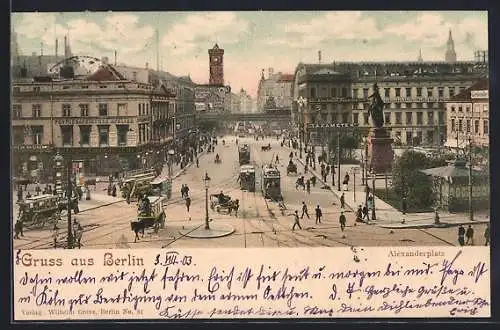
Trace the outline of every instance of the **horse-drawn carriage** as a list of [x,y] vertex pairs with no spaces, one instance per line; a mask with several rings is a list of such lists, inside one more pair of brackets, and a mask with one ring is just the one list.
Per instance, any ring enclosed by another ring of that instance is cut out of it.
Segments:
[[271,199],[275,201],[279,201],[283,199],[281,192],[280,183],[281,179],[279,170],[275,167],[271,165],[263,165],[262,170],[262,190],[264,197]]
[[156,234],[160,228],[164,228],[166,217],[164,210],[164,202],[166,198],[159,196],[150,196],[148,197],[143,197],[139,202],[137,219],[131,222],[131,230],[135,232],[135,237],[134,242],[140,239],[138,234],[142,232],[142,237],[144,237],[144,233],[146,228],[152,228]]
[[270,151],[271,149],[271,147],[270,143],[267,145],[261,146],[261,151]]
[[19,210],[19,216],[18,220],[24,228],[35,227],[40,228],[48,224],[53,226],[60,218],[61,214],[60,201],[60,197],[56,195],[45,194],[28,198],[23,201],[18,202]]
[[238,180],[240,185],[240,189],[249,191],[254,193],[255,189],[255,169],[253,165],[242,165],[240,168],[240,173],[239,178]]
[[287,175],[288,175],[292,174],[297,175],[298,171],[297,170],[297,165],[291,161],[290,161],[287,166]]
[[230,196],[226,195],[225,196],[222,192],[219,194],[214,194],[210,195],[210,205],[211,209],[217,211],[215,212],[219,212],[224,209],[229,213],[227,214],[231,214],[233,210],[237,213],[239,206],[239,201],[238,199],[234,200],[232,200]]

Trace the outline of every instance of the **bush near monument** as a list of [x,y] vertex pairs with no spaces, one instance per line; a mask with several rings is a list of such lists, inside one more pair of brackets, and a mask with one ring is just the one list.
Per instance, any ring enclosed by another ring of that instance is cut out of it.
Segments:
[[427,156],[423,153],[407,150],[401,156],[397,158],[393,165],[392,178],[391,196],[399,196],[399,202],[395,201],[393,203],[387,202],[391,204],[395,203],[396,208],[401,209],[401,197],[406,196],[409,212],[422,212],[429,211],[434,204],[436,196],[433,191],[433,185],[432,178],[420,172],[419,170],[442,166],[446,166],[447,162],[446,158],[441,156],[433,157]]

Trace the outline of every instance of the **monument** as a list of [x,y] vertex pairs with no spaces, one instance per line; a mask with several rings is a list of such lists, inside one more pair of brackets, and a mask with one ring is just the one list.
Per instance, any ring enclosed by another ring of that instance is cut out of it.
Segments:
[[373,94],[369,98],[371,101],[368,112],[372,120],[372,127],[369,132],[368,137],[368,166],[374,173],[385,173],[391,170],[394,157],[394,153],[392,146],[393,139],[392,139],[384,126],[384,112],[385,104],[380,96],[377,84],[376,82],[373,86]]

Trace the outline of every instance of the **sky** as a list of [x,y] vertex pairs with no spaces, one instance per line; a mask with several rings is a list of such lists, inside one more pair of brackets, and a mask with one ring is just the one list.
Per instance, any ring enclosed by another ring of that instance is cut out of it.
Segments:
[[487,11],[292,11],[286,12],[248,11],[244,12],[90,12],[68,13],[12,13],[12,28],[17,34],[18,44],[22,54],[40,53],[42,46],[44,55],[55,54],[55,39],[59,38],[59,55],[62,54],[64,35],[68,36],[73,54],[100,57],[107,56],[113,63],[115,49],[117,53],[117,62],[133,66],[157,68],[156,30],[158,30],[160,68],[176,75],[189,75],[196,83],[207,83],[209,78],[208,50],[216,43],[225,50],[224,59],[224,73],[225,83],[231,86],[233,91],[243,88],[255,98],[262,69],[273,68],[275,72],[280,72],[293,74],[298,63],[318,63],[318,51],[322,51],[322,64],[336,61],[415,61],[421,48],[423,60],[443,61],[449,29],[452,30],[458,60],[472,60],[475,49],[487,50],[488,42]]

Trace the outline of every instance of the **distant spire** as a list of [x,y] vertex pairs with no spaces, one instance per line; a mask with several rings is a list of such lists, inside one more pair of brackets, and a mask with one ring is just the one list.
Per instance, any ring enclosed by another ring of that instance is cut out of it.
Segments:
[[321,51],[320,49],[318,52],[318,63],[321,64],[322,59],[321,54],[322,56]]
[[423,62],[422,53],[421,49],[419,49],[419,55],[417,60],[419,61],[417,62]]
[[445,61],[448,63],[455,63],[457,58],[456,53],[454,47],[454,42],[452,36],[452,32],[450,28],[449,33],[449,35],[446,47],[447,48],[445,54]]

